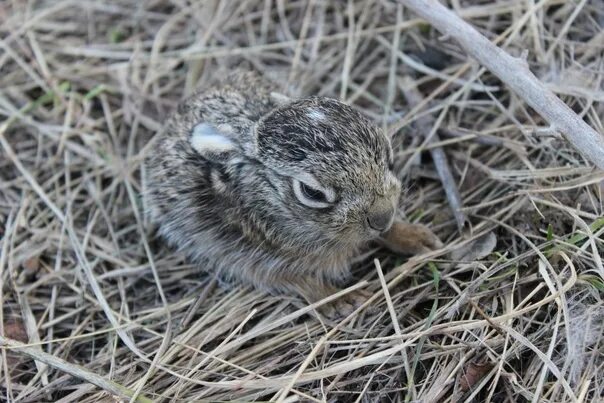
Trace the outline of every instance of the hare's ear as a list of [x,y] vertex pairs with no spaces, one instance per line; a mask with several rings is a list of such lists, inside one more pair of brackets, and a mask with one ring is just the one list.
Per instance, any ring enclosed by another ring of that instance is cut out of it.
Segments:
[[292,102],[292,99],[286,95],[276,92],[271,92],[270,95],[271,99],[278,105],[281,106],[289,103]]
[[222,131],[217,127],[205,122],[203,122],[196,125],[193,129],[190,135],[190,143],[193,149],[197,151],[200,155],[209,160],[214,161],[225,161],[229,159],[237,149],[237,147],[233,140],[223,131]]

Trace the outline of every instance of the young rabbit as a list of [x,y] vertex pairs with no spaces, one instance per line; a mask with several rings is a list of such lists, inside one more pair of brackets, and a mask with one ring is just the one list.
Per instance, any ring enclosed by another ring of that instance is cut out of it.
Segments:
[[[313,97],[290,101],[274,94],[271,86],[253,73],[240,73],[229,78],[219,87],[199,92],[180,104],[147,159],[149,174],[147,198],[152,218],[165,238],[203,268],[274,293],[296,293],[313,302],[333,294],[349,273],[349,262],[359,248],[388,231],[393,224],[400,191],[400,183],[391,171],[393,155],[388,137],[354,109],[336,100],[322,97]],[[401,252],[415,253],[440,246],[438,239],[424,226],[399,223],[386,241],[387,245]],[[329,314],[347,314],[366,298],[362,291],[339,298],[329,309]]]

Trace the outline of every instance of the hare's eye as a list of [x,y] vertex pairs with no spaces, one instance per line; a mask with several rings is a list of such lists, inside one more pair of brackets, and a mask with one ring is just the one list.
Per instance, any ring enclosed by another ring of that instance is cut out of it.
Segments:
[[309,186],[301,182],[300,185],[301,191],[305,198],[318,202],[325,202],[326,198],[325,194],[321,191],[317,189],[312,188]]
[[309,207],[316,208],[325,208],[331,206],[330,198],[333,202],[333,198],[328,196],[323,190],[317,189],[307,184],[296,179],[293,179],[293,189],[296,196],[301,203]]

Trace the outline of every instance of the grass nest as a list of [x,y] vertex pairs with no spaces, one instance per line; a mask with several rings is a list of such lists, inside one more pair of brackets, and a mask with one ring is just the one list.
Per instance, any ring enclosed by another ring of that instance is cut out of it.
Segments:
[[[8,401],[106,401],[129,398],[139,401],[325,401],[332,402],[417,401],[568,402],[604,399],[604,266],[604,173],[595,169],[517,96],[465,55],[460,48],[395,2],[379,0],[349,1],[152,1],[118,0],[107,2],[51,0],[31,2],[7,1],[0,4],[0,253],[0,389]],[[375,248],[358,258],[350,285],[360,284],[375,295],[367,306],[341,321],[328,321],[294,296],[271,296],[243,286],[225,287],[164,245],[148,223],[142,197],[147,177],[143,162],[150,142],[179,101],[199,84],[215,79],[236,68],[255,69],[289,93],[337,97],[355,106],[391,133],[397,156],[397,171],[406,184],[400,207],[409,220],[428,224],[447,245],[436,253],[406,259]],[[501,46],[516,56],[527,50],[531,70],[596,130],[603,133],[604,9],[601,0],[487,1],[457,0],[448,5],[491,39],[502,36]],[[460,233],[428,151],[436,146],[444,150],[458,186],[468,226]],[[423,99],[413,104],[404,95],[412,84]],[[474,257],[458,260],[449,257],[465,245]],[[438,142],[425,140],[425,123],[440,136]],[[383,278],[373,259],[379,259]]]

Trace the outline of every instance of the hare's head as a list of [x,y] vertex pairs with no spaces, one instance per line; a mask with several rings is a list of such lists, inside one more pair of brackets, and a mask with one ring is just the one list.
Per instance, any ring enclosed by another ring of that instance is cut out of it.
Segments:
[[391,171],[393,155],[389,139],[357,111],[336,100],[319,97],[313,97],[291,102],[276,108],[262,118],[242,136],[230,135],[228,126],[199,124],[195,127],[190,138],[194,149],[223,168],[224,175],[215,174],[218,184],[215,188],[232,197],[236,197],[242,208],[241,215],[264,222],[264,230],[285,247],[320,248],[323,244],[356,246],[379,235],[391,226],[400,194],[400,184]]

